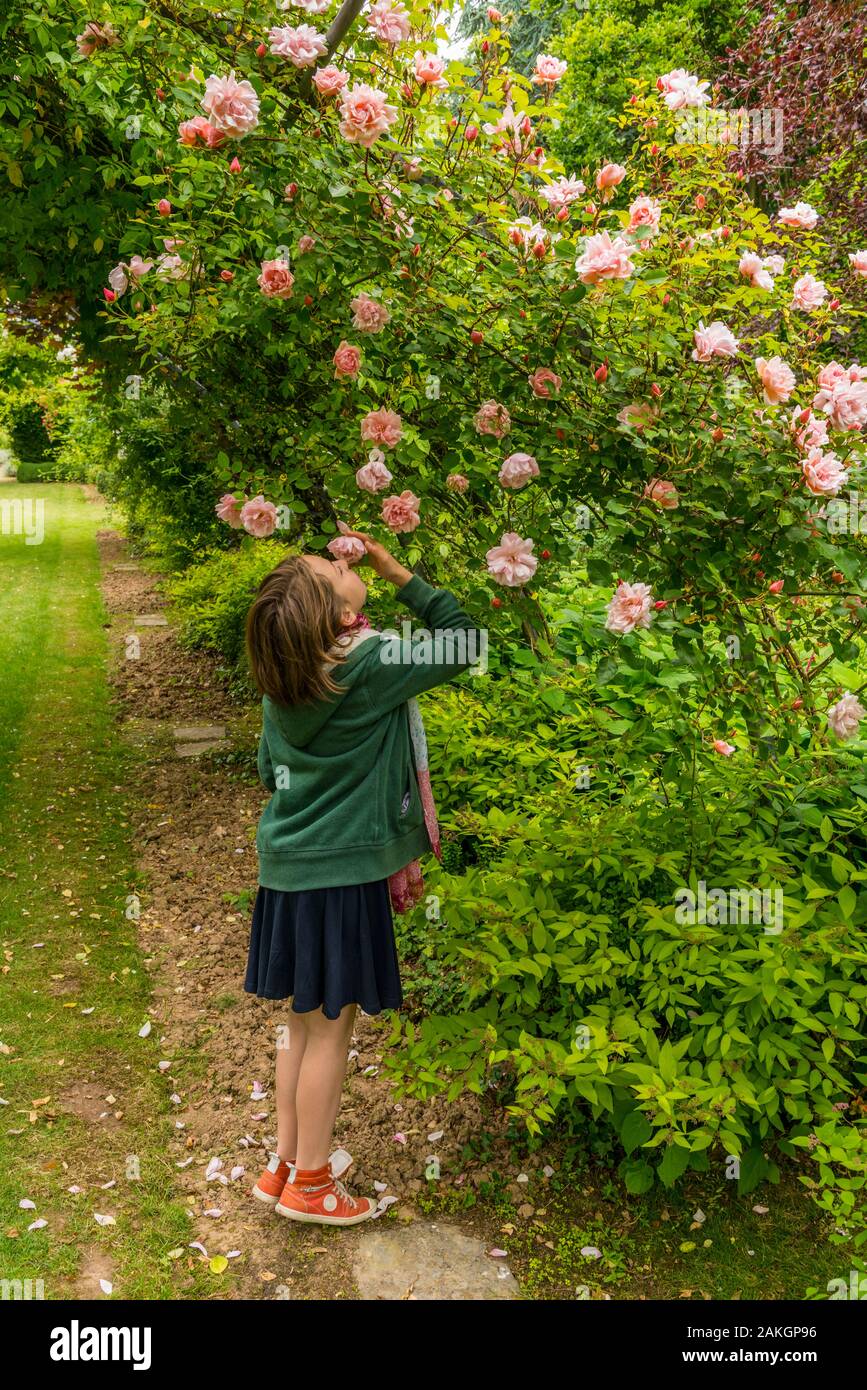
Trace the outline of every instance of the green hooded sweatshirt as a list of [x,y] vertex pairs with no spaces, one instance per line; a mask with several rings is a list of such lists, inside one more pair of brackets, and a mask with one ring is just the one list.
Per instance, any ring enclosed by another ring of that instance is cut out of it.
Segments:
[[313,703],[286,707],[263,696],[263,727],[258,756],[259,776],[272,795],[260,819],[257,835],[260,886],[289,891],[356,884],[384,879],[431,849],[416,777],[406,700],[443,683],[477,662],[484,653],[484,635],[448,591],[437,590],[415,575],[395,595],[427,625],[410,634],[407,620],[403,637],[388,631],[359,643],[330,673],[343,692]]

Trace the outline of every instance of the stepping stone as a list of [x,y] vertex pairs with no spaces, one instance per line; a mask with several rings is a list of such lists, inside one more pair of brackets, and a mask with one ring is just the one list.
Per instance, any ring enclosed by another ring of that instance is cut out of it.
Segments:
[[156,614],[135,615],[134,622],[134,626],[149,627],[153,627],[168,626],[168,620],[162,615]]
[[120,572],[124,573],[137,572],[141,572],[141,565],[134,563],[117,564],[112,568],[112,572]]
[[464,1235],[457,1227],[415,1221],[406,1227],[393,1229],[365,1226],[359,1233],[359,1241],[353,1257],[353,1274],[361,1300],[420,1300],[475,1301],[520,1299],[520,1288],[504,1260],[489,1257],[482,1242]]
[[193,757],[218,748],[222,746],[222,740],[216,740],[214,741],[201,741],[183,744],[177,744],[175,748],[175,752],[178,757]]
[[226,732],[225,726],[184,726],[173,729],[175,741],[183,743],[189,743],[205,741],[217,741],[225,738]]

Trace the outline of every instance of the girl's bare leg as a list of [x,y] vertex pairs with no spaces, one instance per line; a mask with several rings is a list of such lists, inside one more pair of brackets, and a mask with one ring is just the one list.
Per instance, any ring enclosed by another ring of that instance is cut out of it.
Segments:
[[298,1135],[297,1168],[305,1170],[317,1169],[327,1164],[346,1070],[348,1048],[354,1025],[357,1005],[353,1003],[344,1007],[336,1020],[329,1020],[320,1009],[297,1015],[307,1033],[296,1093]]
[[275,1096],[277,1116],[277,1151],[281,1160],[288,1162],[296,1159],[298,1130],[296,1100],[297,1083],[307,1039],[307,1032],[300,1020],[302,1016],[292,1012],[290,1007],[288,1025],[279,1025],[277,1036]]

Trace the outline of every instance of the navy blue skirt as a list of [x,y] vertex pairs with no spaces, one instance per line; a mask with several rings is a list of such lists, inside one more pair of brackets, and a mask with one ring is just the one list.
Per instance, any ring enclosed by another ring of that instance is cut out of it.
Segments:
[[336,1019],[345,1005],[356,1002],[367,1015],[400,1007],[403,999],[387,879],[358,885],[284,892],[259,885],[254,907],[244,991],[269,1000],[292,1000],[292,1010],[301,1013],[320,1008],[328,1019]]

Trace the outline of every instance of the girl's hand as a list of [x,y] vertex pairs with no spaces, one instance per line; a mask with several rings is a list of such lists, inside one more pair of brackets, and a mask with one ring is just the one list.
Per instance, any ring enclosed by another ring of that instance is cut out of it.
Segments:
[[340,524],[341,534],[359,539],[364,544],[367,561],[381,578],[402,588],[412,577],[412,572],[398,562],[386,549],[383,545],[367,534],[351,530]]

